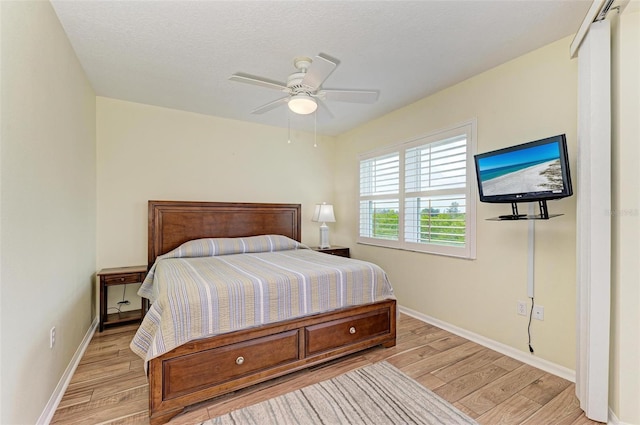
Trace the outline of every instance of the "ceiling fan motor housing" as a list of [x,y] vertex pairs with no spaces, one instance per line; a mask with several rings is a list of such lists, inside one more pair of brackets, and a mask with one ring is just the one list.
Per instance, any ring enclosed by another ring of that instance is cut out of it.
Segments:
[[289,90],[292,95],[299,94],[306,94],[310,96],[314,93],[314,89],[301,83],[306,73],[304,72],[299,72],[297,73],[291,74],[288,78],[287,82],[287,86]]

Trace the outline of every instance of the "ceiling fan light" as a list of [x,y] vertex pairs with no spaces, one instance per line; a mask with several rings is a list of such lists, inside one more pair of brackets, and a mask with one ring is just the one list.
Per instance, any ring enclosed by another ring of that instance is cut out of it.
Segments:
[[317,104],[315,100],[310,96],[306,94],[298,94],[291,97],[288,102],[288,105],[291,111],[295,113],[304,115],[313,113],[317,108]]

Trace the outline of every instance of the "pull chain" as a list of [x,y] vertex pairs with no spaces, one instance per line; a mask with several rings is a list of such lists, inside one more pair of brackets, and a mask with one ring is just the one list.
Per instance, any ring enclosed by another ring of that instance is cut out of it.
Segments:
[[316,112],[314,114],[314,148],[317,148],[317,109]]

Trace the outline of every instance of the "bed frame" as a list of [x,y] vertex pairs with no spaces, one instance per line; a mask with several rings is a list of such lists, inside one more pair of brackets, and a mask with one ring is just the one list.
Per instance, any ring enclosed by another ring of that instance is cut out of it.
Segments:
[[[261,382],[381,344],[385,347],[394,347],[396,342],[396,300],[386,300],[377,303],[347,308],[242,330],[190,342],[149,361],[148,367],[149,389],[149,415],[151,425],[163,424],[182,412],[187,406]],[[149,201],[148,263],[151,267],[156,257],[191,239],[215,237],[242,237],[266,234],[280,234],[301,242],[301,206],[297,204],[223,203],[172,201]]]

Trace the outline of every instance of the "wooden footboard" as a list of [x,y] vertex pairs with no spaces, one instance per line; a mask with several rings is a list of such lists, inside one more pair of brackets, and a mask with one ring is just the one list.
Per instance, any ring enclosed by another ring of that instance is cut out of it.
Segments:
[[394,347],[396,339],[396,300],[386,300],[377,303],[354,307],[234,332],[188,343],[149,362],[150,421],[151,425],[166,423],[188,406],[211,398],[371,347],[382,344],[386,347]]

